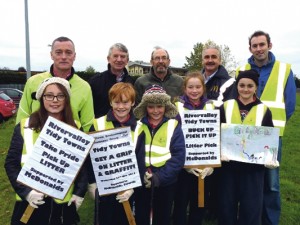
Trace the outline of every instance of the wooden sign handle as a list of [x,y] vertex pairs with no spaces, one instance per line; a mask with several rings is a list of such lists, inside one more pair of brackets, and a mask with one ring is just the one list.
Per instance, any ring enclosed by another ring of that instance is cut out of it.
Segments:
[[203,178],[202,180],[200,175],[198,178],[198,207],[204,207],[204,180]]
[[127,219],[129,223],[129,225],[136,225],[135,219],[133,215],[129,201],[124,201],[126,202],[122,202],[127,218]]
[[27,223],[31,216],[35,208],[31,207],[33,206],[28,205],[20,220],[21,222],[27,224]]

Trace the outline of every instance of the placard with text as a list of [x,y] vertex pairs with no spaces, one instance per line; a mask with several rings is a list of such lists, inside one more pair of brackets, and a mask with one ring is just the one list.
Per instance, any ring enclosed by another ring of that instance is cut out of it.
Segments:
[[119,128],[91,133],[89,134],[96,139],[90,152],[91,159],[98,189],[100,195],[110,194],[115,193],[137,187],[142,185],[141,182],[135,152],[135,148],[132,139],[130,127]]
[[183,133],[185,138],[186,152],[185,166],[210,165],[221,165],[220,156],[220,115],[219,110],[187,110],[189,111],[184,111],[181,115]]
[[81,167],[94,141],[94,138],[77,129],[54,118],[49,116],[42,130],[33,147],[33,150],[24,164],[18,176],[17,181],[49,196],[62,200],[67,193]]

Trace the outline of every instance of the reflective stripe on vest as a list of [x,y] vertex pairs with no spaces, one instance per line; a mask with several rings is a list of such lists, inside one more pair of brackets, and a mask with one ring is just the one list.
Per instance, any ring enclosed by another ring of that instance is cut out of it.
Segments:
[[28,128],[26,129],[26,133],[24,127],[28,127],[29,123],[29,118],[27,118],[21,121],[21,134],[23,135],[24,139],[23,149],[22,152],[21,165],[22,165],[27,161],[29,156],[31,155],[33,148],[34,142],[33,142],[35,138],[33,138],[33,130]]
[[113,129],[114,127],[113,123],[110,121],[105,120],[107,119],[107,118],[106,114],[105,116],[103,116],[99,118],[94,120],[94,124],[95,130],[100,131],[102,130]]
[[[107,115],[106,115],[104,116],[103,116],[97,119],[95,119],[93,123],[94,123],[94,127],[96,131],[106,130],[110,129],[114,129],[115,128],[112,121],[107,121]],[[134,140],[134,131],[131,131],[130,133],[132,140],[133,142]],[[136,144],[135,142],[134,144]]]
[[218,100],[213,100],[214,106],[219,107],[223,104],[224,95],[223,97],[223,95],[227,88],[231,86],[235,81],[235,79],[233,78],[231,78],[227,80],[220,88],[219,95],[217,99]]
[[165,165],[166,161],[170,159],[171,158],[170,147],[171,138],[172,138],[175,128],[178,122],[174,119],[170,119],[159,128],[152,139],[148,126],[144,124],[142,125],[143,129],[145,132],[146,141],[145,150],[146,152],[145,157],[146,167],[150,167],[150,164],[156,167],[160,167],[164,165]]
[[[29,122],[29,118],[27,118],[22,120],[21,121],[21,133],[23,137],[24,142],[23,144],[23,148],[21,162],[22,162],[21,165],[23,165],[27,160],[31,153],[33,149],[34,144],[37,139],[39,135],[39,133],[38,133],[33,130],[29,128],[24,129],[24,125],[26,127],[28,127]],[[72,184],[63,200],[55,199],[54,197],[55,202],[59,204],[66,203],[71,199],[74,187],[74,184]],[[22,201],[22,200],[16,193],[16,200],[18,201]],[[75,121],[77,125],[80,124],[76,121]]]
[[[274,126],[280,128],[280,136],[283,136],[284,131],[286,123],[286,114],[284,98],[284,89],[286,85],[289,74],[290,74],[291,66],[290,64],[282,63],[278,61],[275,61],[274,65],[271,72],[262,94],[260,98],[261,101],[268,106],[272,113],[272,118]],[[244,69],[251,69],[251,64],[246,64],[245,66],[240,68],[238,71]]]
[[267,107],[263,104],[262,103],[255,106],[251,108],[246,117],[245,117],[243,122],[242,123],[240,112],[238,105],[236,101],[232,99],[225,102],[224,105],[225,110],[226,122],[228,124],[246,124],[250,125],[261,126],[263,118],[267,110]]

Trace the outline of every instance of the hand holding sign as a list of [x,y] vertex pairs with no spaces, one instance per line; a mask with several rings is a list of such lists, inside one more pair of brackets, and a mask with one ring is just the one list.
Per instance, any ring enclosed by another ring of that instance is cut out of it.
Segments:
[[124,193],[120,193],[116,196],[116,200],[120,202],[118,203],[121,203],[129,200],[130,196],[131,197],[134,192],[134,190],[132,189],[130,189],[123,192]]
[[38,205],[41,205],[45,203],[45,201],[43,201],[44,197],[44,194],[36,191],[35,190],[31,190],[33,191],[30,191],[28,195],[27,194],[26,199],[30,206],[32,206],[34,208],[38,208]]

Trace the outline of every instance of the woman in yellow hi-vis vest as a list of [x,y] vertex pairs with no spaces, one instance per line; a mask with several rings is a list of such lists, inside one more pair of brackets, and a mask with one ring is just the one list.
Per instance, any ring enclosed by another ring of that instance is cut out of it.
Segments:
[[[108,93],[110,105],[113,108],[109,110],[107,114],[94,120],[94,126],[91,128],[97,131],[110,129],[127,126],[131,128],[131,132],[132,136],[136,127],[136,120],[133,114],[132,109],[135,103],[135,98],[136,94],[132,84],[130,83],[119,82],[115,84],[110,88]],[[95,204],[97,204],[95,212],[95,219],[94,224],[105,225],[127,225],[129,224],[122,204],[121,203],[129,200],[130,203],[132,203],[131,197],[134,191],[131,189],[127,190],[121,194],[112,194],[104,196],[95,196],[96,188],[96,180],[90,158],[86,161],[88,162],[89,186],[89,191],[95,201]]]
[[185,159],[185,143],[182,129],[180,123],[174,119],[178,112],[175,106],[171,103],[170,98],[163,88],[157,85],[153,85],[147,89],[143,95],[141,103],[134,109],[134,113],[137,118],[141,119],[137,124],[137,129],[140,128],[136,146],[136,154],[143,186],[135,189],[135,215],[137,225],[165,225],[170,224],[171,211],[176,187],[177,178],[179,173],[183,167]]
[[[278,164],[268,163],[265,165],[254,164],[235,161],[230,161],[221,153],[222,166],[219,170],[218,198],[219,204],[218,225],[260,225],[263,202],[264,179],[265,167],[270,168],[278,167]],[[249,70],[245,71],[241,71],[238,76],[236,81],[238,93],[238,97],[224,102],[220,109],[221,123],[250,125],[257,126],[266,126],[273,127],[272,116],[271,111],[257,98],[255,94],[258,84],[258,73],[254,70]]]
[[[173,225],[198,225],[202,224],[205,208],[198,207],[198,178],[199,176],[203,179],[213,173],[213,168],[207,167],[203,169],[195,168],[188,168],[182,169],[179,175],[174,203],[173,218]],[[188,72],[185,77],[183,85],[183,90],[185,94],[178,99],[180,100],[174,103],[179,111],[180,119],[183,120],[183,112],[189,110],[197,110],[214,109],[213,102],[205,97],[206,89],[203,76],[200,72]]]
[[[70,100],[70,86],[68,81],[64,79],[56,77],[52,77],[43,81],[36,92],[36,99],[40,101],[40,108],[26,119],[23,119],[15,128],[12,138],[10,148],[5,163],[6,172],[11,184],[17,195],[17,197],[11,221],[11,225],[19,225],[23,224],[20,220],[28,205],[34,207],[35,209],[27,224],[30,225],[75,225],[80,220],[76,210],[80,207],[86,190],[87,180],[82,172],[79,173],[75,181],[75,185],[72,185],[64,200],[54,199],[17,182],[17,178],[22,166],[31,152],[33,146],[48,117],[51,116],[77,128],[77,125],[72,115]],[[44,171],[46,175],[48,173]]]

